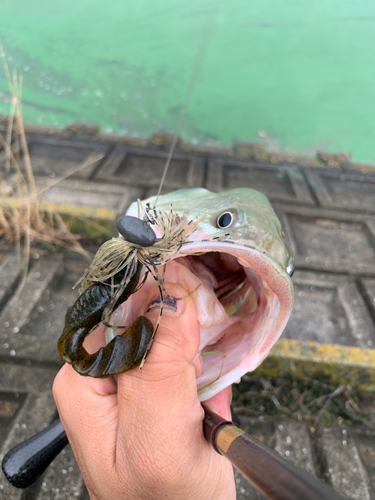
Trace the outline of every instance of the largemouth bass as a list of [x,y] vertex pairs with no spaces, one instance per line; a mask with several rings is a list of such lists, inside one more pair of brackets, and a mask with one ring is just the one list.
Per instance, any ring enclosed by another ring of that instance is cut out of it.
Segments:
[[[286,244],[280,223],[266,197],[257,191],[245,187],[217,194],[201,189],[180,190],[160,197],[156,208],[169,213],[171,205],[175,214],[186,214],[188,219],[196,222],[196,229],[176,252],[168,256],[170,260],[166,265],[164,281],[178,283],[189,291],[196,289],[192,296],[196,306],[200,332],[200,343],[197,357],[202,356],[202,373],[197,379],[199,398],[204,401],[234,382],[247,372],[255,369],[265,358],[281,334],[291,313],[293,302],[293,286],[290,278],[295,262]],[[143,288],[128,298],[112,315],[111,324],[130,324],[137,319],[139,307],[151,288],[156,285],[151,276]],[[137,216],[138,210],[137,204],[133,203],[128,210],[127,215]],[[112,339],[115,333],[114,329],[107,328],[107,339]],[[142,203],[152,206],[155,200],[153,196]]]

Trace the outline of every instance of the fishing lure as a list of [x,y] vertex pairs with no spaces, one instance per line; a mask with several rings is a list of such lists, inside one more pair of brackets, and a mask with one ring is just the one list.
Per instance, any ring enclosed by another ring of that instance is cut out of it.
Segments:
[[[58,341],[58,350],[63,360],[71,365],[81,375],[102,378],[122,373],[143,364],[150,350],[162,317],[164,288],[162,278],[157,268],[167,263],[169,253],[176,253],[189,236],[195,231],[196,224],[185,215],[179,216],[171,207],[169,212],[159,211],[146,204],[143,219],[131,216],[121,216],[116,223],[120,236],[107,241],[100,247],[91,264],[77,284],[81,282],[80,295],[74,305],[67,310],[63,332]],[[129,328],[118,326],[114,328],[126,328],[123,333],[114,337],[106,346],[101,348],[95,353],[89,354],[83,345],[85,338],[101,323],[108,327],[113,327],[108,322],[111,315],[118,307],[143,286],[149,273],[155,278],[160,294],[160,303],[159,316],[155,327],[146,317],[140,316]],[[162,237],[158,239],[151,225],[159,225]],[[138,199],[138,214],[142,209],[142,204]],[[143,278],[140,277],[145,269]]]

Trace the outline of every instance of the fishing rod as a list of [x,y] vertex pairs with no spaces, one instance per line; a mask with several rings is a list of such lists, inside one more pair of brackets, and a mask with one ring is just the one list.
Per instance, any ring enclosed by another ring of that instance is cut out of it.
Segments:
[[297,466],[248,434],[231,421],[226,420],[203,406],[205,413],[203,424],[203,429],[206,439],[218,453],[226,457],[257,490],[268,500],[349,500],[301,468]]
[[[218,453],[227,458],[256,489],[268,500],[346,500],[341,495],[302,469],[294,465],[280,455],[246,433],[234,423],[224,419],[203,406],[205,413],[203,424],[203,431],[206,439]],[[5,456],[2,463],[2,469],[6,478],[14,487],[24,489],[34,483],[42,474],[52,461],[68,443],[68,438],[59,418],[47,428],[11,449]]]

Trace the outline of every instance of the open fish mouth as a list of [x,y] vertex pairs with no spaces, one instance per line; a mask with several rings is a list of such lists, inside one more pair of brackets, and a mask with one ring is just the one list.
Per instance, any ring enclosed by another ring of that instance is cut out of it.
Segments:
[[[274,263],[267,261],[255,250],[248,253],[243,248],[230,244],[230,249],[225,248],[225,244],[212,244],[212,251],[206,243],[205,247],[208,251],[201,255],[191,254],[170,263],[171,267],[166,273],[166,281],[172,275],[185,285],[190,284],[188,290],[194,289],[198,282],[202,283],[192,296],[196,305],[198,321],[200,325],[200,343],[197,355],[202,357],[202,372],[197,379],[198,393],[202,401],[211,397],[227,386],[237,381],[246,373],[255,369],[264,359],[282,332],[289,317],[293,299],[287,279],[275,271]],[[176,265],[185,266],[184,270],[178,269]],[[190,250],[185,247],[184,254]]]
[[[217,231],[207,232],[207,219],[182,247],[180,251],[170,256],[171,260],[165,265],[164,282],[176,283],[189,292],[195,290],[191,297],[195,303],[200,330],[200,344],[196,357],[200,359],[201,370],[197,380],[199,400],[204,401],[239,379],[246,373],[255,369],[264,359],[281,334],[290,315],[293,302],[293,288],[287,267],[291,259],[286,246],[281,258],[278,246],[277,260],[254,239],[232,238],[240,233],[225,233],[225,239],[217,237]],[[155,284],[154,278],[149,277],[143,288],[133,295],[113,313],[111,324],[131,324],[135,319],[144,299]],[[190,190],[208,193],[214,195],[205,190]],[[107,332],[107,339],[115,333]],[[235,191],[254,191],[240,189]],[[271,231],[275,230],[271,224]]]

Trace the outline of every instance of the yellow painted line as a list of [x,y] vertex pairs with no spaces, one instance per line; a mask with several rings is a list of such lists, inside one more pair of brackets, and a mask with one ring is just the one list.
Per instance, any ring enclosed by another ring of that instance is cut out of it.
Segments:
[[[42,201],[39,204],[40,210],[45,211],[50,210],[55,211],[60,214],[67,214],[74,215],[78,217],[86,217],[96,219],[113,220],[117,217],[117,213],[115,211],[103,208],[96,208],[89,206],[79,206],[64,204],[57,204],[52,202]],[[33,203],[32,198],[25,198],[25,199],[10,197],[0,197],[0,206],[20,207],[29,203]]]
[[375,349],[363,349],[355,347],[326,344],[287,339],[280,339],[271,350],[270,354],[255,373],[264,376],[277,377],[289,375],[298,378],[320,378],[338,384],[350,385],[364,391],[375,391]]
[[116,236],[117,234],[114,224],[118,216],[117,212],[103,208],[96,208],[89,206],[78,206],[63,204],[57,204],[49,202],[42,202],[40,206],[41,209],[46,211],[51,210],[58,213],[73,233],[87,234],[88,236],[95,237],[107,237]]
[[76,217],[94,219],[99,219],[109,221],[113,221],[117,219],[118,215],[115,211],[103,208],[96,208],[88,206],[78,206],[63,204],[58,204],[47,202],[42,202],[40,205],[42,211],[47,209],[55,211],[60,214],[71,215]]
[[321,344],[313,342],[284,339],[280,339],[271,350],[271,355],[293,359],[306,360],[312,360],[316,362],[327,362],[345,364],[345,366],[365,366],[375,368],[375,350],[369,349],[364,350],[356,347],[327,344]]
[[[95,237],[107,237],[117,235],[114,225],[118,215],[115,211],[103,208],[97,208],[89,206],[79,206],[64,204],[57,204],[43,200],[39,202],[38,209],[42,212],[55,212],[60,215],[72,232],[86,234]],[[0,207],[20,208],[24,207],[26,208],[36,202],[31,197],[23,199],[11,197],[0,197]]]

